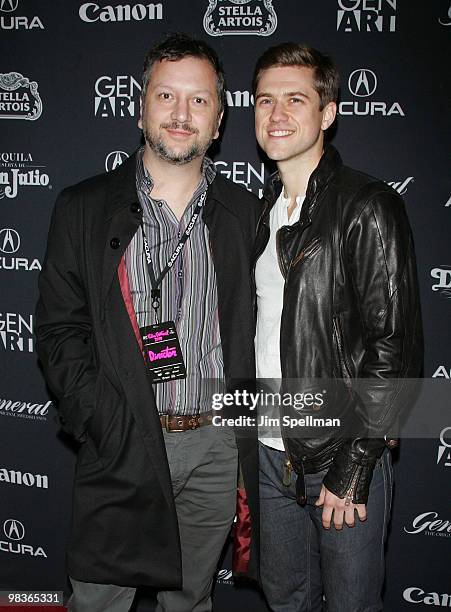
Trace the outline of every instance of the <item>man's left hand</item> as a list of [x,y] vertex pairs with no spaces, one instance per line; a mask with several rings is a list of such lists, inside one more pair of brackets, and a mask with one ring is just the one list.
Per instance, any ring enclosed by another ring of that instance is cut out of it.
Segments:
[[333,524],[337,530],[342,530],[344,522],[349,527],[355,527],[355,509],[361,522],[365,521],[367,517],[365,504],[355,504],[351,502],[346,505],[346,499],[342,499],[331,492],[323,485],[319,497],[315,504],[317,506],[323,506],[322,519],[322,524],[325,529],[330,529],[333,515]]

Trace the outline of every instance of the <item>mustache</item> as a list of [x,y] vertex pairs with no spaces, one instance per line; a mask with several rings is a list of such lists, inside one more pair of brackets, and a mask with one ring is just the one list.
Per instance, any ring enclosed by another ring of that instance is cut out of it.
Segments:
[[190,125],[190,124],[186,122],[182,123],[175,121],[167,123],[160,124],[160,128],[165,129],[179,130],[178,129],[191,133],[192,134],[198,134],[198,130]]

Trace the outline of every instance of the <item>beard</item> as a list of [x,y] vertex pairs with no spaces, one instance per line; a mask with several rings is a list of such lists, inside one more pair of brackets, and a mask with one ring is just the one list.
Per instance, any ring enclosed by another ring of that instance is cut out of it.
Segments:
[[[199,139],[188,147],[185,151],[177,152],[171,149],[164,141],[160,133],[153,133],[145,122],[143,124],[143,132],[146,142],[152,151],[161,159],[177,165],[184,165],[199,157],[203,157],[208,149],[213,139],[213,133],[201,140]],[[187,123],[179,123],[175,121],[170,123],[161,124],[159,129],[180,129],[198,135],[199,131],[191,126]]]

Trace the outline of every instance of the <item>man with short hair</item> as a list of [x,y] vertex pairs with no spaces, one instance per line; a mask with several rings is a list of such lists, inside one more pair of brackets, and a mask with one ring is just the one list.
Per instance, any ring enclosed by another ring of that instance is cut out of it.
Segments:
[[255,231],[258,201],[252,194],[222,177],[204,154],[217,136],[224,109],[224,74],[216,53],[206,44],[179,33],[154,46],[145,59],[139,124],[145,137],[145,145],[113,172],[93,178],[64,190],[58,199],[52,219],[45,261],[39,282],[40,297],[37,309],[37,347],[47,381],[58,400],[61,426],[80,443],[74,487],[72,535],[68,550],[68,568],[74,592],[68,607],[74,612],[124,612],[130,608],[137,585],[159,588],[157,610],[169,612],[210,611],[213,576],[236,509],[237,448],[232,430],[212,425],[211,391],[234,380],[254,377],[254,326],[250,260]]
[[336,118],[339,77],[333,62],[317,50],[295,43],[285,43],[268,49],[257,61],[253,79],[256,137],[262,149],[279,169],[269,180],[264,195],[264,210],[257,233],[255,278],[257,295],[256,365],[258,379],[282,379],[282,390],[319,391],[318,402],[312,409],[287,409],[287,415],[340,417],[341,427],[291,428],[282,418],[282,428],[260,433],[260,478],[261,574],[264,591],[271,609],[277,612],[323,611],[323,595],[328,612],[374,612],[382,609],[381,593],[384,577],[384,543],[390,511],[392,476],[389,451],[384,438],[395,424],[408,393],[404,379],[420,376],[422,356],[422,333],[412,237],[401,197],[386,184],[343,165],[336,148],[325,145],[324,135]]

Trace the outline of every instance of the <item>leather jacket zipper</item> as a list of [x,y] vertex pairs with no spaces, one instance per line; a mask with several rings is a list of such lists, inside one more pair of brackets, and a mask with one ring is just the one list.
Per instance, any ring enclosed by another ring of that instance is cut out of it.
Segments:
[[293,470],[292,465],[290,459],[286,459],[284,462],[283,471],[283,475],[282,482],[284,486],[288,487],[291,485],[291,481],[292,471]]
[[356,466],[351,481],[350,486],[346,494],[345,501],[345,505],[348,506],[352,503],[353,498],[355,491],[355,489],[358,479],[360,476],[362,470],[362,466]]
[[351,388],[351,376],[349,368],[346,359],[344,351],[343,340],[341,330],[337,316],[333,316],[333,329],[337,344],[338,356],[340,361],[339,365],[343,379],[348,388]]
[[[301,468],[299,472],[294,472],[297,474],[296,485],[296,500],[299,505],[305,505],[307,499],[306,492],[303,463],[305,459],[305,456],[299,460],[300,468]],[[292,472],[294,471],[293,466],[292,458],[288,449],[287,441],[282,432],[281,431],[285,449],[286,459],[284,462],[283,468],[282,481],[283,485],[289,487],[291,484]]]

